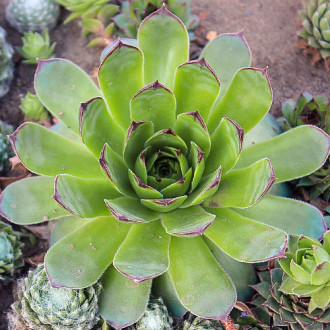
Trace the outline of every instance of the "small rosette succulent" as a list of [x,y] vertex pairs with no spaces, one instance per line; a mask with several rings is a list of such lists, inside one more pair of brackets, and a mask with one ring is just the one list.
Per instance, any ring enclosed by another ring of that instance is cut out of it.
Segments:
[[161,295],[173,316],[182,316],[186,310],[207,319],[225,320],[236,301],[236,287],[221,265],[221,250],[231,259],[251,263],[283,256],[287,242],[287,234],[303,234],[319,239],[325,231],[324,219],[317,209],[305,203],[266,194],[276,179],[279,183],[309,174],[321,166],[329,154],[329,135],[313,126],[303,126],[261,142],[256,138],[253,145],[242,149],[243,131],[246,135],[267,113],[273,99],[267,71],[250,67],[250,51],[242,33],[220,35],[206,46],[199,60],[188,61],[189,43],[187,30],[178,18],[163,7],[144,20],[140,26],[137,41],[128,44],[118,41],[105,57],[98,71],[99,89],[86,73],[70,61],[59,59],[40,61],[35,77],[35,88],[38,96],[47,109],[62,122],[63,129],[53,132],[35,123],[24,123],[10,137],[12,144],[24,165],[39,176],[25,179],[8,186],[0,198],[0,213],[14,223],[28,224],[57,219],[61,225],[62,237],[49,250],[45,259],[45,268],[53,287],[85,288],[101,278],[100,313],[107,322],[118,329],[131,325],[141,318],[147,306],[151,287]]
[[19,239],[19,235],[13,231],[12,227],[0,221],[0,287],[2,282],[6,282],[11,280],[15,272],[20,267],[24,265],[24,263],[21,250],[23,246]]
[[10,0],[8,5],[6,8],[6,18],[10,25],[16,29],[21,33],[31,31],[37,31],[41,32],[45,29],[52,29],[56,24],[60,13],[59,6],[52,0]]
[[184,321],[182,328],[182,330],[223,330],[224,328],[221,323],[221,321],[204,319],[200,317],[195,317],[194,315],[190,314],[187,319],[187,320]]
[[97,283],[92,286],[82,289],[51,288],[43,264],[34,270],[28,272],[28,276],[19,281],[18,299],[12,306],[13,311],[9,316],[9,329],[13,330],[22,328],[46,330],[50,329],[59,330],[66,329],[85,330],[92,329],[97,323],[99,319],[98,310],[98,296],[102,287]]
[[26,120],[36,121],[41,123],[48,119],[49,119],[49,114],[48,112],[40,101],[37,95],[28,92],[25,97],[21,99],[21,103],[19,107],[21,109],[25,116]]
[[319,49],[322,57],[327,59],[330,55],[330,5],[328,0],[309,0],[308,2],[304,2],[304,9],[301,13],[302,22],[303,26],[303,30],[299,32],[299,36],[307,40],[309,45],[314,48]]
[[47,59],[52,57],[56,44],[55,42],[50,45],[50,39],[47,28],[41,34],[37,32],[26,32],[22,38],[23,46],[21,47],[17,47],[18,52],[25,58],[24,63],[29,64],[37,64],[37,59]]
[[7,136],[13,132],[13,126],[9,125],[4,122],[0,121],[0,175],[3,175],[10,170],[11,166],[10,160],[9,159],[14,156],[14,152],[13,151],[9,140]]

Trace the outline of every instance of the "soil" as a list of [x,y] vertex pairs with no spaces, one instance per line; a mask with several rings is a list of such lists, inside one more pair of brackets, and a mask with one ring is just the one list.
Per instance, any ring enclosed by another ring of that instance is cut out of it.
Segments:
[[[312,66],[312,56],[305,54],[296,46],[298,42],[297,32],[300,28],[299,11],[302,7],[302,0],[293,0],[289,1],[277,0],[192,0],[193,11],[203,18],[200,27],[196,30],[197,40],[192,44],[191,53],[193,58],[197,58],[206,42],[207,32],[214,31],[218,34],[229,32],[237,32],[243,29],[252,51],[253,57],[252,65],[258,67],[269,67],[269,73],[273,89],[274,99],[271,112],[278,117],[280,113],[280,101],[288,98],[297,99],[300,93],[307,90],[313,94],[321,93],[330,96],[329,72],[325,70],[324,62],[319,62]],[[51,40],[57,42],[56,51],[57,56],[72,60],[92,75],[99,63],[99,59],[102,49],[98,48],[86,48],[89,40],[81,35],[81,28],[76,20],[64,26],[63,22],[68,13],[62,10],[61,18],[57,27],[50,34]],[[28,91],[33,92],[33,77],[36,66],[23,64],[20,56],[16,53],[14,58],[15,64],[15,77],[8,94],[0,100],[0,119],[16,127],[23,122],[23,116],[19,108],[20,100]],[[4,10],[9,0],[0,0],[0,24],[7,32],[7,39],[14,47],[21,46],[21,35],[9,26],[5,19]],[[12,285],[0,288],[0,329],[5,329],[5,314],[13,300],[12,291]],[[41,239],[37,247],[39,251],[30,247],[25,249],[25,258],[38,258],[48,245]],[[27,270],[26,266],[23,273]]]

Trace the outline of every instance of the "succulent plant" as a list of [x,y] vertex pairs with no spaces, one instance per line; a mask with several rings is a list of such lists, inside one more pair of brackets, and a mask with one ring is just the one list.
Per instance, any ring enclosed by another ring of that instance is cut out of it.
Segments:
[[40,101],[37,95],[28,92],[24,98],[21,98],[21,103],[19,107],[23,112],[25,115],[25,119],[29,121],[34,121],[42,123],[43,122],[48,119],[49,119],[49,114],[48,112]]
[[98,312],[98,297],[101,287],[99,282],[89,287],[81,289],[53,288],[51,287],[43,265],[39,265],[36,269],[29,271],[28,276],[19,281],[18,299],[12,306],[13,311],[9,316],[9,329],[13,330],[25,328],[31,329],[46,330],[50,329],[59,330],[69,329],[82,330],[92,329],[99,319]]
[[15,272],[20,267],[24,265],[21,248],[24,246],[19,239],[19,235],[15,232],[13,230],[11,226],[4,223],[0,221],[0,287],[2,282],[6,282],[11,280]]
[[307,40],[309,45],[314,48],[319,49],[322,57],[327,59],[330,55],[330,19],[329,21],[330,13],[330,5],[328,0],[310,0],[304,3],[304,9],[301,13],[301,17],[303,22],[303,30],[299,32],[299,36]]
[[23,62],[27,64],[37,64],[37,59],[48,59],[52,57],[54,50],[56,46],[56,42],[50,45],[50,39],[47,28],[40,34],[37,32],[26,32],[22,38],[23,46],[21,47],[16,47],[19,52],[25,59]]
[[[330,134],[330,104],[325,95],[318,95],[314,98],[310,93],[306,92],[301,94],[297,101],[288,100],[282,103],[282,109],[283,117],[279,119],[280,124],[283,130],[286,131],[298,126],[306,124],[311,124],[323,129],[328,134]],[[302,178],[295,184],[298,186],[303,186],[308,188],[310,192],[311,200],[321,196],[325,201],[329,202],[330,198],[330,168],[329,157],[321,168],[308,176]]]
[[31,31],[38,31],[40,32],[47,28],[48,30],[52,29],[56,25],[59,15],[59,6],[52,0],[10,0],[8,5],[6,8],[6,18],[10,25],[16,29],[21,33]]
[[[99,70],[99,89],[84,71],[71,62],[63,59],[40,60],[35,79],[35,88],[38,96],[47,109],[62,122],[65,129],[55,132],[34,123],[24,123],[10,137],[14,148],[24,165],[39,176],[28,178],[9,185],[2,194],[0,201],[1,214],[14,223],[29,224],[55,219],[69,222],[61,238],[48,251],[45,260],[47,274],[53,287],[84,288],[101,278],[100,313],[109,324],[119,329],[134,323],[145,313],[151,288],[164,291],[162,295],[171,315],[183,315],[186,310],[207,319],[225,320],[236,301],[236,291],[232,281],[221,265],[220,250],[239,261],[251,263],[283,256],[287,242],[287,234],[302,234],[319,239],[326,230],[323,217],[317,209],[305,203],[281,197],[265,195],[277,177],[279,183],[306,175],[321,167],[329,152],[329,135],[313,126],[301,126],[263,142],[242,149],[243,130],[247,134],[267,113],[273,100],[267,70],[250,68],[250,52],[242,33],[221,35],[210,42],[203,51],[200,60],[188,61],[189,45],[187,30],[178,18],[163,7],[144,20],[139,29],[137,46],[118,41],[108,53]],[[76,222],[82,216],[81,225],[70,231],[70,221]]]
[[6,34],[4,29],[0,26],[0,98],[2,98],[9,91],[9,87],[13,78],[14,66],[12,59],[13,53],[14,51],[12,47],[6,40]]
[[[163,5],[164,1],[162,0],[121,0],[121,13],[114,17],[114,21],[119,29],[123,31],[124,35],[130,38],[136,38],[137,34],[138,28],[143,19],[158,9]],[[168,0],[170,1],[165,1],[170,11],[180,18],[186,26],[189,31],[195,29],[199,22],[199,17],[191,14],[191,7],[190,0]]]
[[212,320],[204,319],[200,317],[197,317],[191,314],[190,314],[183,324],[182,330],[223,330],[224,328],[219,320]]
[[9,125],[4,122],[0,121],[0,175],[2,175],[9,171],[11,167],[11,164],[9,159],[14,156],[14,153],[11,147],[10,141],[7,137],[7,135],[11,134],[13,131],[13,126]]

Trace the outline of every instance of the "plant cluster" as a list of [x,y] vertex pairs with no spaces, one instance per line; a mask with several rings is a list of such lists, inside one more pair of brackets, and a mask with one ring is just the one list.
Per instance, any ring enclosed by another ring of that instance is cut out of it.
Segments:
[[40,101],[37,95],[28,92],[24,98],[21,98],[21,103],[19,107],[25,115],[25,119],[29,121],[34,121],[42,123],[44,121],[49,119],[49,114],[48,112]]
[[14,153],[12,149],[11,144],[7,136],[13,132],[13,126],[9,125],[4,122],[0,121],[0,175],[2,175],[9,171],[11,167],[11,164],[9,159],[14,156]]

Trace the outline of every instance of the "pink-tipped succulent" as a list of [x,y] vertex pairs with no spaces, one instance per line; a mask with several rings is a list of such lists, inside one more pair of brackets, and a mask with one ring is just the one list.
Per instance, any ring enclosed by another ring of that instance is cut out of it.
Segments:
[[178,18],[163,7],[143,20],[139,28],[137,44],[133,45],[118,41],[105,57],[99,69],[99,89],[79,67],[67,60],[53,59],[40,62],[35,77],[35,87],[38,97],[51,113],[62,122],[62,129],[53,132],[35,123],[23,124],[11,137],[13,147],[23,163],[38,176],[22,180],[7,187],[0,198],[1,213],[12,222],[24,224],[58,219],[57,237],[63,236],[50,249],[45,259],[46,271],[54,287],[85,288],[100,279],[103,287],[100,298],[100,314],[117,330],[137,321],[144,314],[152,285],[154,291],[160,291],[171,313],[177,317],[187,310],[204,318],[225,320],[236,301],[236,287],[221,265],[226,259],[221,257],[221,251],[238,261],[249,263],[272,259],[284,255],[288,234],[303,234],[319,239],[325,231],[324,219],[317,209],[307,204],[289,199],[267,195],[276,178],[279,183],[311,173],[321,166],[329,153],[329,136],[314,126],[302,126],[266,141],[242,149],[243,131],[246,135],[267,113],[273,99],[267,71],[250,67],[250,51],[242,33],[220,35],[208,44],[197,61],[188,61],[189,43],[187,30]]

